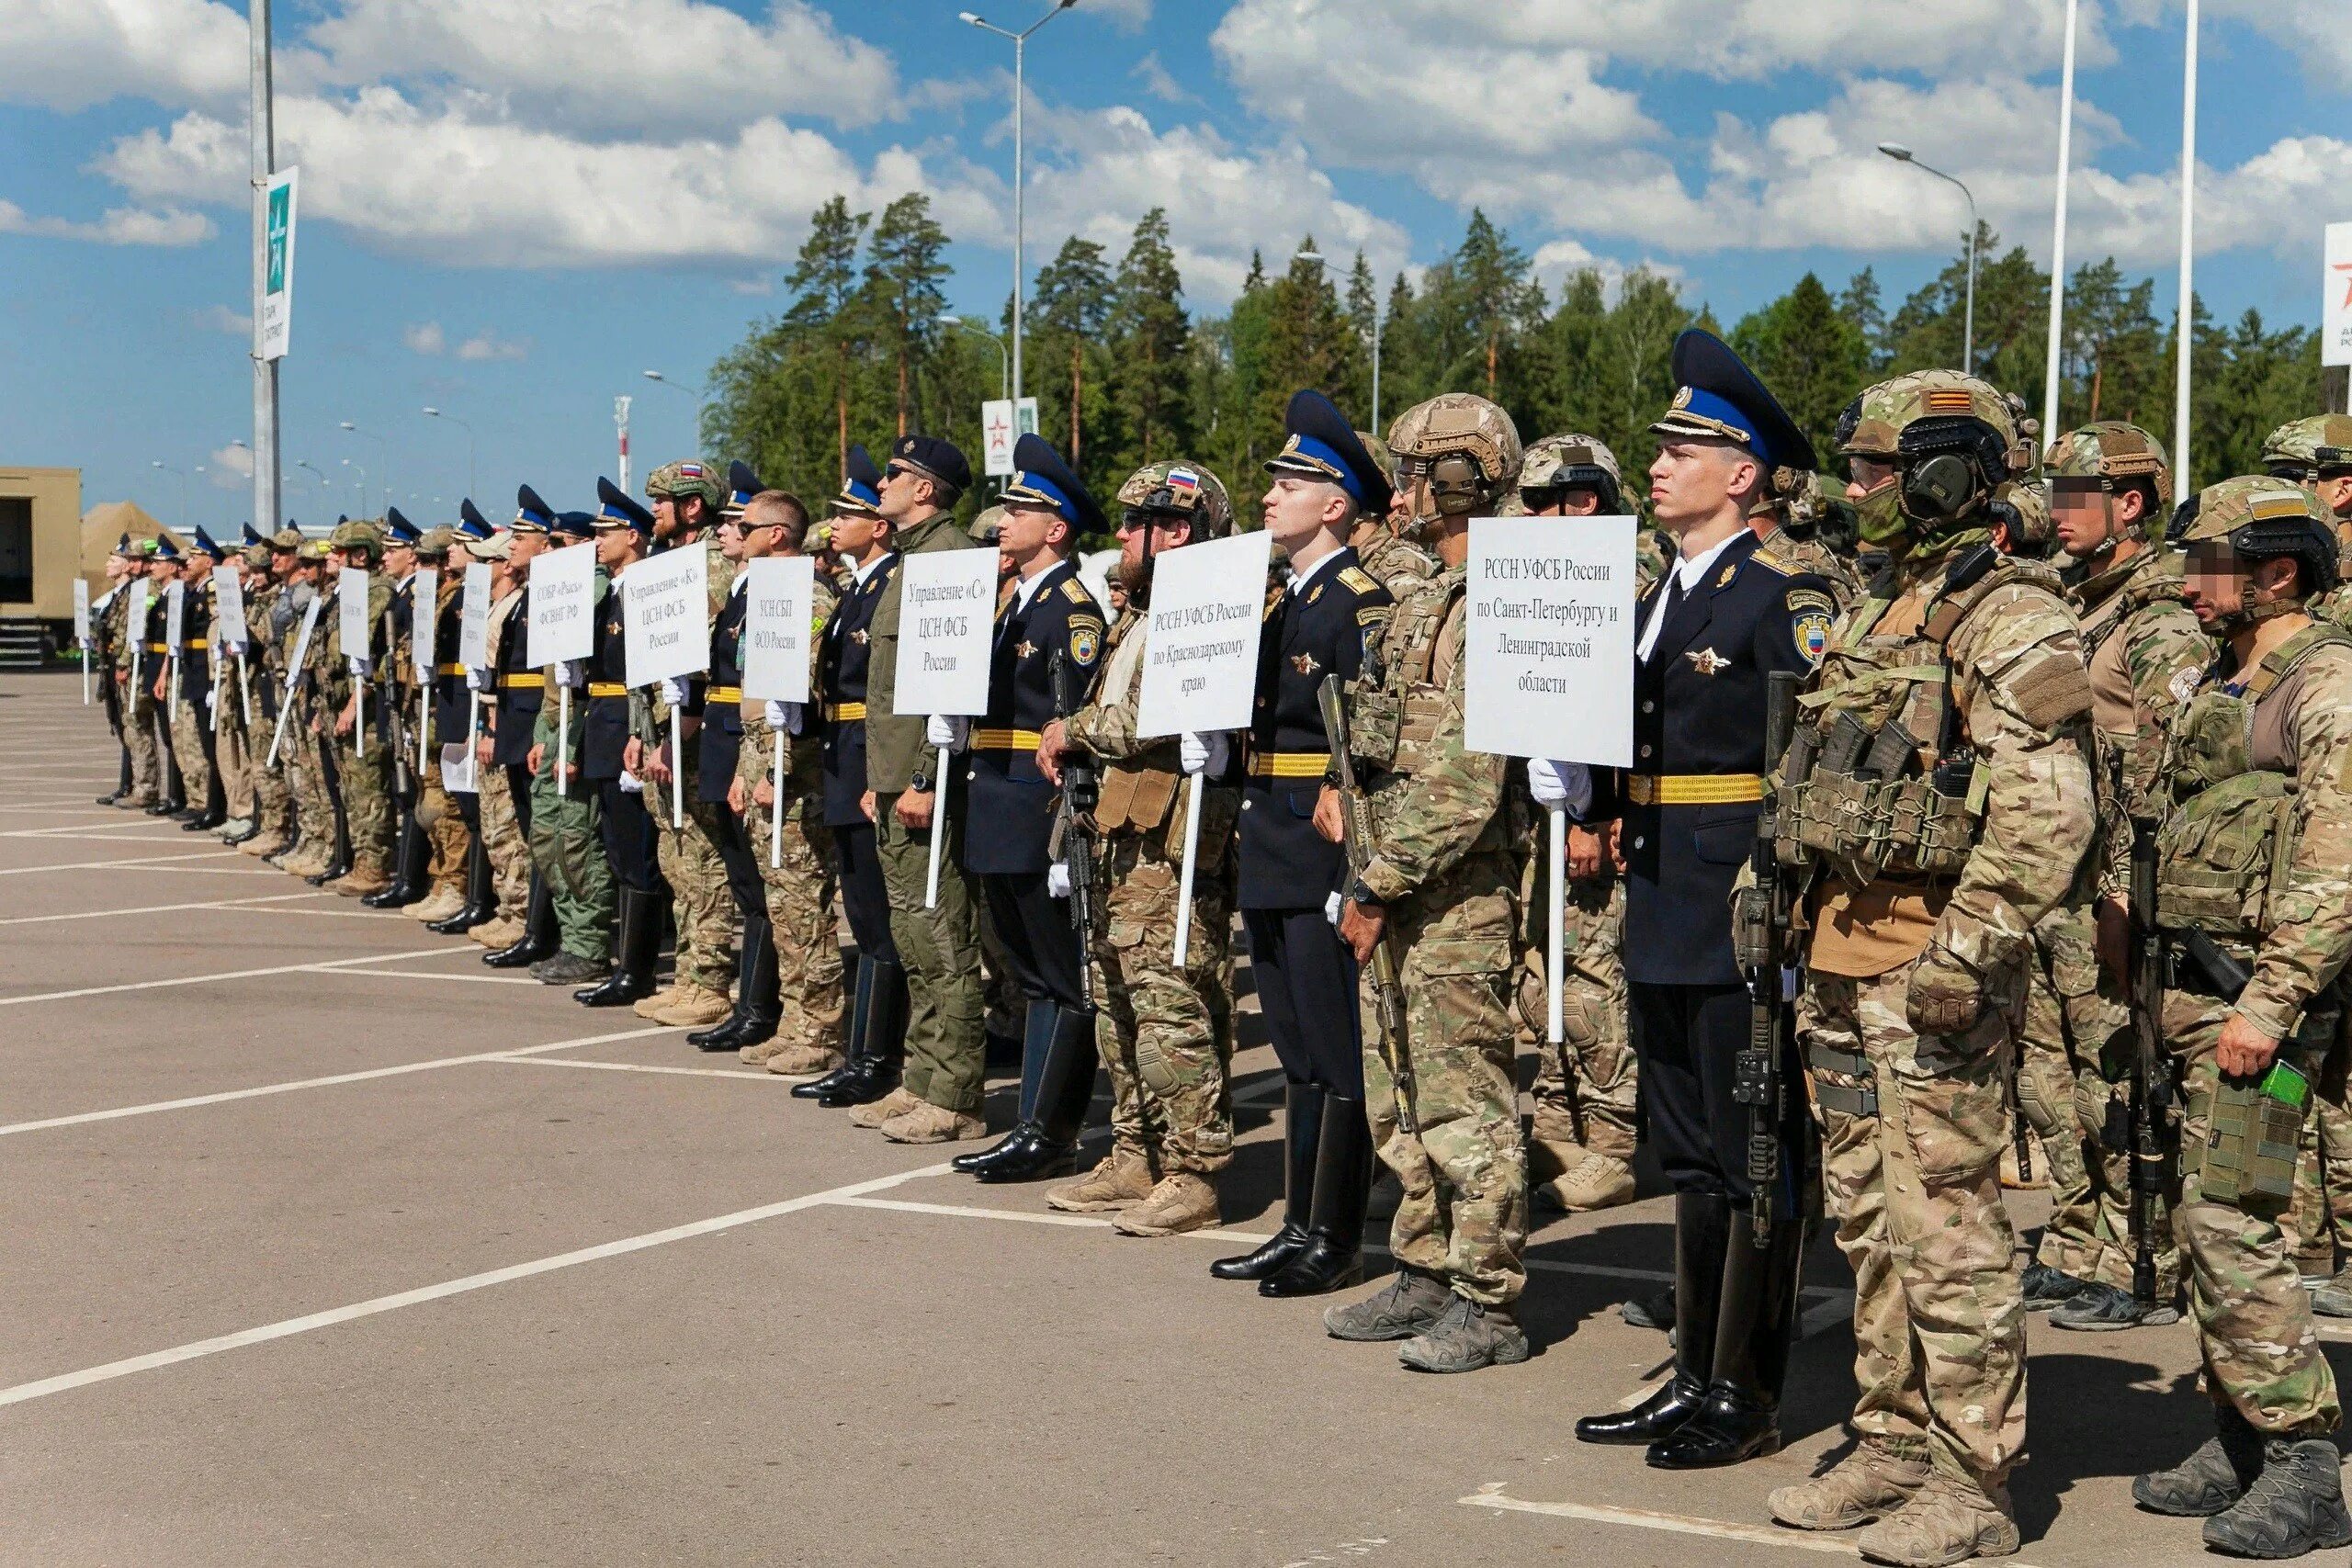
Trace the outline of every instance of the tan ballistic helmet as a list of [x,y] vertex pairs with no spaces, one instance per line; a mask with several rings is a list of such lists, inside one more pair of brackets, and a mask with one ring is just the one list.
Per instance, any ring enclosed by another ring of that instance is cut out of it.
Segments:
[[1192,523],[1193,540],[1226,536],[1233,527],[1233,513],[1227,491],[1216,476],[1204,465],[1180,458],[1148,465],[1136,471],[1121,487],[1114,501],[1124,510],[1145,510],[1186,519]]
[[1430,499],[1441,514],[1465,515],[1490,504],[1510,490],[1519,474],[1522,455],[1521,440],[1509,412],[1488,400],[1467,393],[1445,393],[1408,410],[1392,426],[1387,442],[1396,463],[1400,488],[1409,491],[1425,479]]

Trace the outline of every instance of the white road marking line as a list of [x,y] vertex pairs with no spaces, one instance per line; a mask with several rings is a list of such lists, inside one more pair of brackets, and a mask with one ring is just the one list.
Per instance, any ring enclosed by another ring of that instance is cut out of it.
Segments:
[[145,855],[115,860],[29,866],[0,868],[0,876],[88,869],[154,869],[166,863],[215,859],[238,855],[240,851],[225,848],[175,856]]
[[180,824],[167,820],[149,819],[141,814],[96,829],[85,824],[72,824],[45,828],[14,829],[0,833],[5,839],[86,838],[113,842],[125,841],[115,836],[125,829],[137,829],[156,832],[155,842],[187,842],[186,836],[176,840],[165,835],[181,831]]
[[518,985],[538,985],[538,981],[527,976],[481,975],[423,971],[369,969],[363,972],[369,977],[393,977],[427,980]]
[[333,972],[346,966],[474,951],[470,946],[443,946],[428,949],[411,950],[357,957],[287,964],[18,996],[0,998],[0,1006],[79,998],[92,996],[180,987],[296,973]]
[[202,1340],[0,1390],[0,1406],[16,1404],[227,1351],[284,1338],[368,1317],[750,1224],[949,1171],[944,1162],[578,1249]]
[[[1457,1499],[1459,1505],[1591,1521],[1726,1540],[1854,1557],[1860,1555],[1850,1536],[1828,1537],[1777,1527],[1747,1525],[1650,1510],[1572,1503],[1539,1502],[1511,1497],[1501,1492],[1505,1483],[1487,1483],[1476,1494]],[[2035,1568],[2030,1562],[2012,1559],[2011,1568]]]
[[763,1070],[702,1068],[650,1064],[622,1063],[543,1056],[505,1055],[491,1059],[514,1062],[518,1065],[582,1068],[668,1075],[707,1076],[761,1080],[784,1086],[805,1080],[768,1073]]
[[510,1059],[526,1059],[536,1054],[579,1048],[673,1032],[669,1026],[650,1026],[628,1031],[571,1039],[540,1045],[472,1054],[251,1087],[207,1094],[0,1125],[0,1136],[108,1121],[400,1076],[458,1066]]
[[[373,910],[362,908],[284,908],[269,907],[254,908],[251,912],[266,914],[322,918],[355,918],[368,919],[380,919],[401,918],[397,910]],[[307,896],[334,897],[332,889],[322,887]]]
[[[0,926],[67,921],[119,916],[196,910],[239,909],[267,904],[323,896],[319,890],[240,898],[106,909],[71,913],[0,918]],[[276,910],[254,912],[299,912]]]
[[[995,1219],[1054,1226],[1108,1229],[1114,1222],[1098,1216],[989,1209],[958,1205],[843,1196],[827,1201],[832,1205],[954,1217]],[[1218,1229],[1182,1234],[1208,1236],[1220,1241],[1260,1242],[1269,1238]]]

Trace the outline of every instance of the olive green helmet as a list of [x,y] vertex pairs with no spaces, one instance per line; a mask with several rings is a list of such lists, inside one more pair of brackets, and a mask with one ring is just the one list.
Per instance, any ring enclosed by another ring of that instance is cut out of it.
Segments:
[[1220,479],[1205,466],[1185,459],[1173,459],[1146,466],[1134,473],[1121,487],[1114,500],[1124,511],[1146,511],[1192,522],[1193,541],[1224,536],[1232,531],[1234,518],[1228,493]]
[[976,542],[993,545],[997,542],[1001,527],[1007,514],[1007,508],[1001,505],[991,505],[979,512],[967,527],[967,536]]
[[1410,408],[1393,423],[1388,439],[1401,489],[1408,492],[1424,488],[1438,515],[1466,516],[1490,506],[1510,491],[1518,477],[1523,455],[1521,440],[1510,414],[1491,400],[1468,393],[1445,393]]
[[2172,477],[2165,451],[2154,437],[2138,425],[2118,421],[2101,421],[2068,432],[2052,442],[2044,456],[2044,474],[2051,479],[2097,479],[2109,493],[2136,480],[2146,479],[2154,491],[2154,504],[2150,513],[2152,531],[2172,512],[2174,495]]
[[[2297,594],[2290,600],[2266,607],[2274,615],[2331,590],[2338,583],[2338,544],[2334,523],[2323,502],[2311,491],[2290,480],[2270,476],[2244,476],[2207,487],[2174,515],[2165,536],[2177,549],[2223,541],[2236,556],[2252,560],[2293,558],[2302,564]],[[2248,616],[2264,614],[2248,604]]]
[[1841,415],[1836,434],[1838,454],[1892,466],[1896,476],[1856,502],[1859,530],[1864,542],[1889,549],[1936,548],[1967,531],[1986,526],[1985,510],[2000,487],[2030,466],[2009,401],[1989,383],[1955,370],[1930,369],[1896,377],[1867,389]]
[[348,520],[337,525],[327,539],[327,547],[332,550],[364,551],[371,560],[380,558],[383,547],[383,534],[380,525],[370,520]]
[[700,458],[677,460],[657,468],[647,479],[646,492],[649,497],[679,500],[694,494],[702,497],[714,514],[728,498],[725,484],[713,465]]
[[2316,479],[2321,468],[2352,466],[2352,414],[2326,414],[2292,421],[2271,432],[2264,443],[2260,457],[2266,470],[2275,476],[2307,482]]

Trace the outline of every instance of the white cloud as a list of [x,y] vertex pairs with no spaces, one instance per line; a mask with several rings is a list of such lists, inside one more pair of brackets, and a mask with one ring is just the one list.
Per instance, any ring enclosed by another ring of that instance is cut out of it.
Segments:
[[1145,92],[1162,101],[1176,104],[1198,101],[1193,95],[1186,90],[1164,66],[1158,52],[1154,51],[1148,54],[1130,70],[1129,76],[1139,83]]
[[520,361],[527,357],[530,347],[528,341],[501,339],[485,329],[461,343],[455,351],[457,359],[469,362]]
[[249,335],[252,330],[252,319],[249,313],[236,310],[217,303],[192,313],[191,319],[199,327],[234,336]]
[[1153,15],[1154,0],[1091,0],[1084,9],[1089,16],[1108,18],[1126,31],[1139,32],[1149,24]]
[[437,356],[446,351],[446,338],[443,329],[437,321],[405,325],[402,330],[402,341],[405,347],[420,355]]
[[0,232],[120,245],[183,247],[202,243],[214,235],[215,228],[209,217],[171,206],[157,209],[124,208],[109,209],[96,221],[79,221],[57,217],[28,214],[14,203],[0,198]]
[[227,103],[246,93],[249,78],[248,27],[243,12],[211,0],[0,0],[0,37],[8,40],[0,52],[0,101],[72,111],[119,96],[147,97],[169,104]]
[[254,471],[254,457],[250,449],[241,446],[225,446],[209,454],[210,478],[213,483],[224,489],[240,489],[251,477]]

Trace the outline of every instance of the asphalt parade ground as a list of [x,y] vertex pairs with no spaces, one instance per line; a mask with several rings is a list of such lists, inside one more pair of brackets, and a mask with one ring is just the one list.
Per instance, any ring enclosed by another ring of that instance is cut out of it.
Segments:
[[[1224,1185],[1227,1231],[1147,1241],[1044,1208],[1041,1187],[984,1188],[945,1171],[946,1148],[903,1148],[786,1095],[787,1080],[691,1048],[675,1031],[482,968],[476,945],[318,890],[175,824],[92,804],[115,783],[115,747],[73,674],[0,679],[0,1564],[800,1563],[1797,1563],[1851,1545],[1773,1526],[1763,1495],[1839,1457],[1852,1393],[1847,1268],[1818,1240],[1779,1456],[1732,1471],[1674,1475],[1572,1439],[1573,1418],[1629,1401],[1667,1371],[1666,1336],[1623,1324],[1618,1305],[1666,1279],[1670,1209],[1651,1172],[1638,1204],[1575,1221],[1539,1215],[1522,1315],[1538,1353],[1527,1365],[1447,1378],[1405,1372],[1389,1348],[1329,1340],[1319,1301],[1272,1303],[1204,1270],[1279,1223],[1279,1077],[1252,1011],[1234,1070],[1241,1148]],[[2187,1326],[2071,1336],[2034,1320],[2029,1461],[2014,1483],[2030,1565],[2199,1562],[2197,1525],[2134,1511],[2129,1478],[2183,1456],[2210,1432]],[[989,1106],[1001,1127],[1014,1086],[1000,1076]]]

